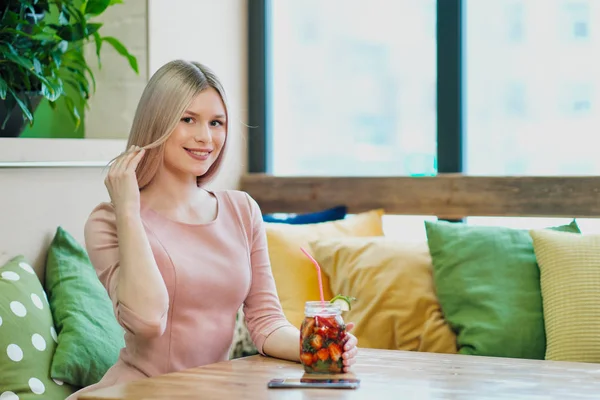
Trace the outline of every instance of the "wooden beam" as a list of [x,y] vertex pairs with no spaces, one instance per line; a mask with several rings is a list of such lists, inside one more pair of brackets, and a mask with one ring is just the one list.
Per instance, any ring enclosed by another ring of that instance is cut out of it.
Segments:
[[356,213],[372,209],[383,208],[389,214],[414,215],[431,215],[449,219],[458,219],[469,216],[519,216],[542,217],[600,217],[600,177],[584,176],[531,176],[497,177],[466,176],[458,174],[443,174],[433,177],[284,177],[261,174],[249,174],[242,177],[241,189],[249,193],[258,203],[264,213],[285,212],[300,213],[316,211],[343,204],[348,206],[349,212]]

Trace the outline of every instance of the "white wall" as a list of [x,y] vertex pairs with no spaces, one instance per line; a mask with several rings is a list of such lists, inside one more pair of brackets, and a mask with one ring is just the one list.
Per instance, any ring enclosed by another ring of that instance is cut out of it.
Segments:
[[83,231],[85,222],[89,214],[98,203],[110,200],[103,183],[105,168],[0,168],[0,264],[8,259],[20,254],[24,255],[33,265],[40,277],[43,277],[47,249],[59,225],[65,229],[83,244]]
[[150,75],[167,62],[178,58],[197,61],[206,65],[213,69],[225,87],[230,106],[230,130],[228,140],[229,150],[223,171],[212,186],[216,188],[234,188],[238,186],[239,178],[247,169],[246,143],[247,131],[246,127],[247,117],[247,2],[243,0],[148,0],[149,64]]
[[102,22],[103,26],[101,30],[103,36],[113,36],[120,40],[137,59],[139,72],[137,76],[130,67],[127,59],[120,55],[106,42],[102,47],[101,56],[102,68],[98,68],[95,44],[88,46],[86,50],[86,57],[95,76],[98,88],[89,102],[90,110],[86,113],[85,138],[100,138],[127,139],[131,124],[139,99],[148,80],[148,53],[149,49],[148,36],[148,0],[126,0],[121,4],[117,4],[108,8],[105,13],[98,18],[98,22]]

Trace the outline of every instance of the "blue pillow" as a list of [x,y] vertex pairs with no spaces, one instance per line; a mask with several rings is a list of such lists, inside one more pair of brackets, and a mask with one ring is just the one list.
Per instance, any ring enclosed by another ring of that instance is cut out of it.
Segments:
[[302,214],[273,214],[263,215],[263,221],[270,223],[301,224],[309,224],[340,220],[345,218],[347,213],[347,206],[337,206],[332,208],[312,213]]

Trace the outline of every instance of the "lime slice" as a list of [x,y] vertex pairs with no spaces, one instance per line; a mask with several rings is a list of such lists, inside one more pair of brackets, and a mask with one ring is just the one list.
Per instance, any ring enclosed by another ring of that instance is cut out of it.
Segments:
[[356,298],[347,296],[345,296],[341,295],[337,295],[331,299],[330,303],[337,306],[342,310],[340,311],[347,311],[351,310],[351,302],[357,299]]

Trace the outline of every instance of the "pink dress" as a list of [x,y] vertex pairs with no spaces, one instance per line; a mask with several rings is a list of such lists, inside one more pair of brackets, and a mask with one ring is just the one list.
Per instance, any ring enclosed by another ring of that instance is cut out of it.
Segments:
[[99,278],[113,301],[115,315],[125,330],[126,347],[121,350],[117,363],[111,367],[100,382],[74,393],[68,400],[75,400],[80,393],[130,381],[227,360],[233,337],[237,309],[243,304],[248,329],[258,350],[262,355],[265,339],[276,330],[285,326],[292,326],[285,318],[280,305],[271,271],[266,238],[260,210],[255,201],[246,193],[234,190],[214,192],[219,206],[216,219],[206,224],[187,224],[171,220],[142,205],[141,216],[152,249],[169,294],[169,309],[159,324],[148,324],[131,310],[116,301],[116,272],[119,268],[117,235],[114,209],[109,203],[102,203],[92,211],[85,228],[86,246],[91,260]]

